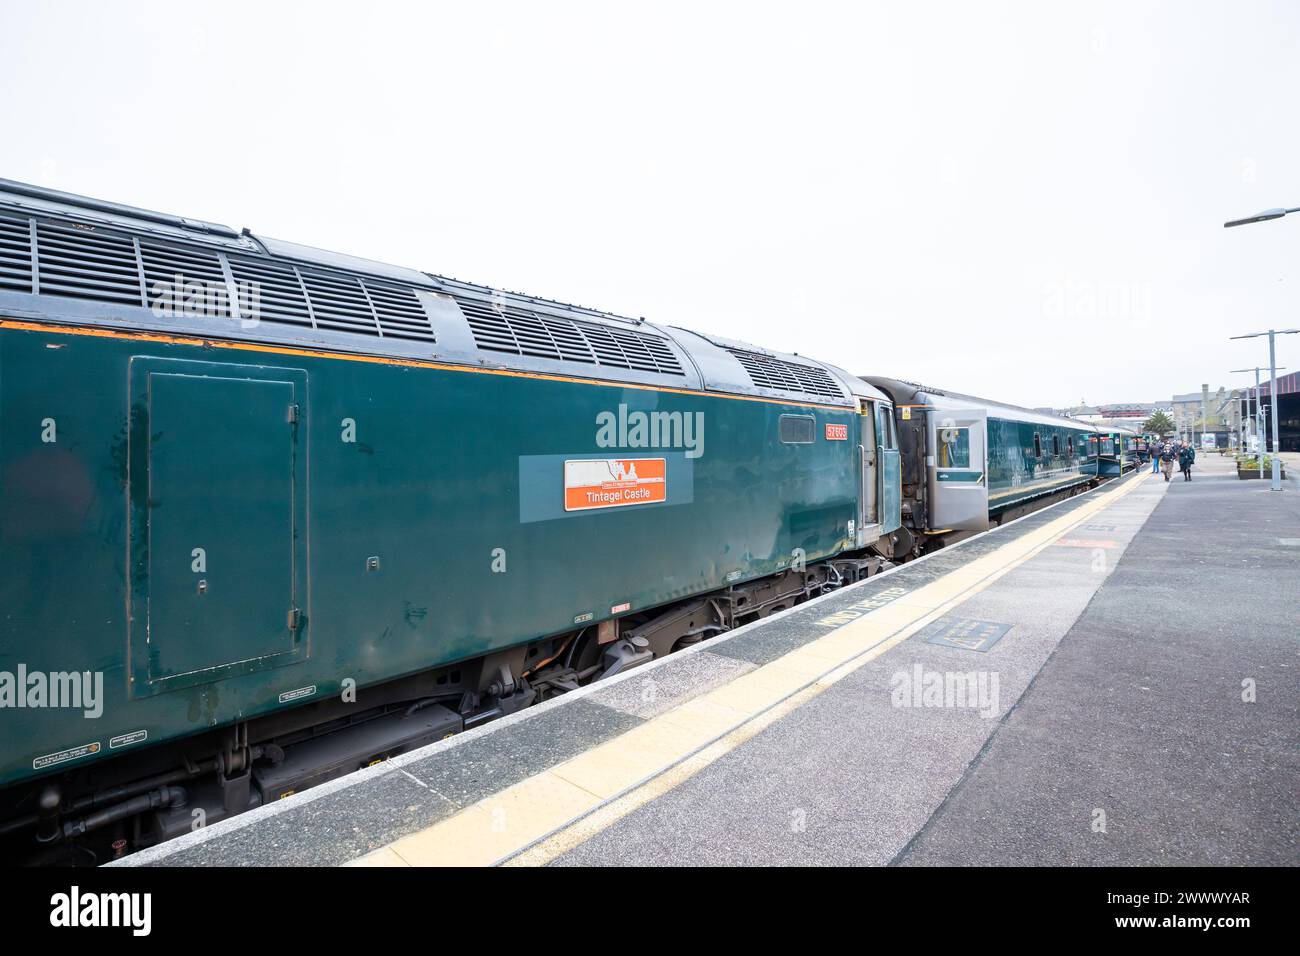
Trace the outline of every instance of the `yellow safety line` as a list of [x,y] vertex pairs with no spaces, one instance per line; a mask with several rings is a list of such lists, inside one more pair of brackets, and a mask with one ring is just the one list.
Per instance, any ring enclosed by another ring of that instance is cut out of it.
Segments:
[[568,851],[636,809],[662,795],[854,671],[879,656],[980,591],[1140,485],[1138,480],[1126,484],[914,591],[908,592],[813,641],[720,687],[685,702],[623,734],[484,799],[423,830],[404,837],[349,864],[367,866],[542,864]]

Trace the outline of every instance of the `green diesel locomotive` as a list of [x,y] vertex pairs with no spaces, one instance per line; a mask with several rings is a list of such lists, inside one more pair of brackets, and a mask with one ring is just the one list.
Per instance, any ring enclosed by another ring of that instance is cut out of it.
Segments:
[[300,247],[224,228],[4,182],[0,187],[0,540],[5,572],[0,579],[0,838],[20,852],[65,860],[98,859],[190,829],[197,808],[208,823],[756,619],[885,566],[870,547],[898,526],[897,465],[888,401],[870,385],[815,360]]

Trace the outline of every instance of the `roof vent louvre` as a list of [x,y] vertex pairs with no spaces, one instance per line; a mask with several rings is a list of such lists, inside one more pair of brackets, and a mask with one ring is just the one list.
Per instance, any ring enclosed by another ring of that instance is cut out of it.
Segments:
[[359,278],[344,274],[335,274],[302,270],[301,275],[311,303],[317,327],[369,335],[381,335],[374,312]]
[[661,374],[684,375],[679,361],[665,342],[653,336],[543,314],[497,302],[487,303],[458,297],[458,303],[468,322],[478,347],[483,350],[561,361],[568,361]]
[[434,341],[434,336],[431,324],[422,304],[412,287],[382,284],[371,280],[362,280],[384,336],[390,338],[410,339],[420,341]]
[[[139,244],[149,305],[163,314],[171,313],[187,315],[230,317],[229,289],[220,254],[206,249],[141,240]],[[42,246],[42,274],[44,254]]]
[[129,237],[101,232],[90,227],[79,227],[37,220],[37,249],[39,289],[40,293],[140,306],[142,302],[139,273],[134,241]]
[[308,305],[304,285],[294,265],[268,260],[227,256],[236,287],[238,298],[238,309],[240,317],[304,327],[313,327],[311,311]]
[[0,288],[28,292],[32,292],[32,284],[30,219],[0,216]]
[[818,367],[794,363],[765,354],[728,347],[729,352],[743,365],[755,386],[791,393],[834,399],[843,399],[844,391],[826,371]]

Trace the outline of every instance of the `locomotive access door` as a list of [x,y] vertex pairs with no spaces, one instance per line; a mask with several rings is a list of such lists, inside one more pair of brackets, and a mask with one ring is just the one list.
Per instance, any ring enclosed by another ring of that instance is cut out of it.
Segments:
[[138,358],[132,360],[132,419],[130,443],[132,626],[131,631],[132,695],[139,696],[212,682],[302,660],[308,653],[305,619],[305,470],[298,431],[305,415],[306,375],[296,370]]
[[932,530],[984,530],[988,528],[989,493],[986,469],[986,449],[987,417],[984,409],[943,409],[931,411],[928,417],[928,466],[931,509],[930,522]]

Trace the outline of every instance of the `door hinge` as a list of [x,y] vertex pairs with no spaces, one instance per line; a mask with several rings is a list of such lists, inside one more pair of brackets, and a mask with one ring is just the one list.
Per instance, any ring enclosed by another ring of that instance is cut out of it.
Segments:
[[295,607],[288,610],[287,623],[288,629],[292,632],[297,632],[301,626],[302,622],[302,613],[300,608]]
[[291,424],[296,424],[299,419],[299,405],[296,403],[292,403],[288,405],[287,421]]

